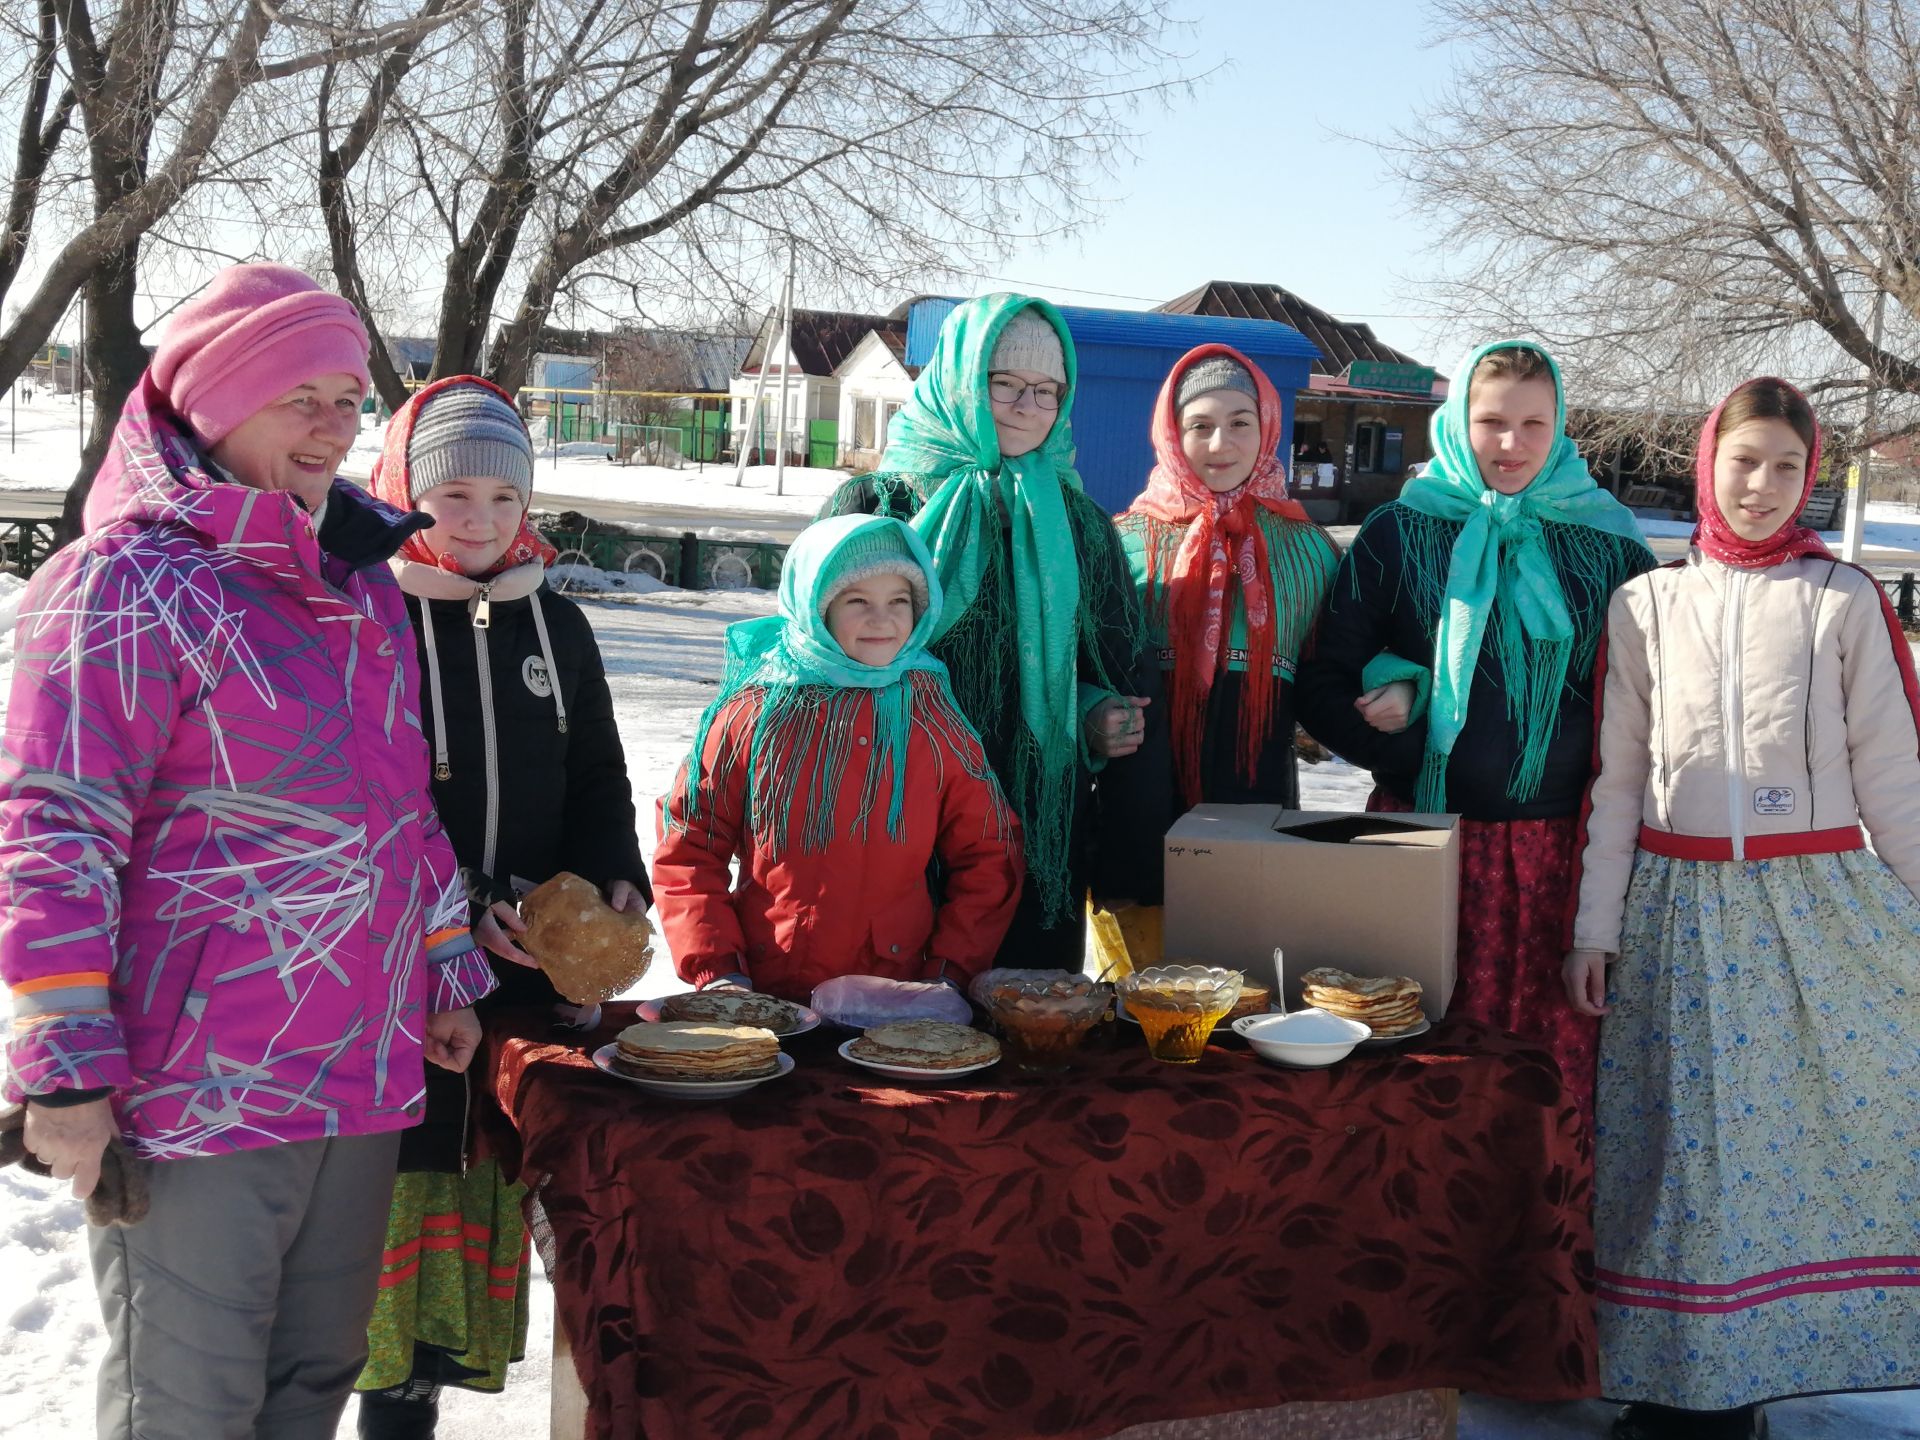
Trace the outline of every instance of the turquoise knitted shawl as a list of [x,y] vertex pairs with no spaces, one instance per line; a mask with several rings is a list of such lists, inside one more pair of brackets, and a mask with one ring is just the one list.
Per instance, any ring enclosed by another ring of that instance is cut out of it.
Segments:
[[[1399,501],[1417,512],[1462,526],[1448,558],[1443,600],[1434,642],[1433,687],[1427,710],[1427,740],[1415,801],[1420,810],[1444,811],[1446,765],[1466,719],[1475,668],[1496,606],[1503,614],[1496,629],[1510,712],[1520,728],[1521,752],[1508,785],[1511,798],[1524,802],[1538,792],[1574,647],[1574,628],[1566,597],[1542,533],[1543,520],[1577,525],[1643,545],[1637,521],[1627,509],[1596,484],[1565,429],[1566,407],[1560,369],[1545,348],[1528,340],[1501,340],[1477,347],[1461,362],[1448,398],[1431,421],[1433,458],[1426,472],[1407,483]],[[1509,347],[1536,351],[1550,366],[1556,397],[1556,439],[1540,474],[1520,494],[1502,495],[1485,485],[1470,444],[1469,399],[1472,371],[1488,353]],[[1577,551],[1574,563],[1611,574],[1612,557],[1604,547]],[[1415,548],[1408,549],[1409,564],[1420,563]]]

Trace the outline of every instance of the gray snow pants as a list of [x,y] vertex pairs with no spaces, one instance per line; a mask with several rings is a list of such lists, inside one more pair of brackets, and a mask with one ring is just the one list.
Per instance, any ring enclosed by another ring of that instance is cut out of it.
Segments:
[[367,1329],[380,1273],[399,1139],[397,1133],[270,1145],[261,1149],[159,1162],[151,1167],[151,1213],[135,1228],[89,1229],[91,1259],[109,1342],[97,1386],[99,1440],[331,1440],[367,1353]]

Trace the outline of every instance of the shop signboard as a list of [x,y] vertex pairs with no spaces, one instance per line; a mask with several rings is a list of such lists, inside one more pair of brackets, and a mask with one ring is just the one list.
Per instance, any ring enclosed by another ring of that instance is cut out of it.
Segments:
[[1437,373],[1432,367],[1401,363],[1352,361],[1342,376],[1344,383],[1355,388],[1370,389],[1394,393],[1423,396],[1429,396]]

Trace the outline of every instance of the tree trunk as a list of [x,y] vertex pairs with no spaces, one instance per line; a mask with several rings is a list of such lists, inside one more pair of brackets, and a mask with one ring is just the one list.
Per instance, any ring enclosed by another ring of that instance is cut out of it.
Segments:
[[56,548],[79,536],[85,504],[98,468],[105,457],[124,403],[144,372],[148,357],[134,315],[138,252],[137,241],[117,258],[93,270],[85,285],[87,316],[84,339],[87,381],[94,407],[78,470],[68,488],[54,538]]

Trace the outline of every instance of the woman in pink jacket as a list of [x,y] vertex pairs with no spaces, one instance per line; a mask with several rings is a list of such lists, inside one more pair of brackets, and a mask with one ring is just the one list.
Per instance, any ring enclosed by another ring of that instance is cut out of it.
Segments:
[[84,535],[39,570],[20,605],[13,684],[0,747],[0,974],[13,998],[4,1095],[26,1105],[26,1145],[85,1196],[113,1135],[150,1164],[151,1211],[141,1224],[88,1235],[108,1339],[97,1412],[102,1436],[329,1440],[363,1360],[400,1131],[420,1117],[425,1059],[464,1069],[479,1034],[468,1006],[495,982],[471,939],[453,854],[433,815],[407,613],[385,560],[425,518],[401,514],[333,475],[354,439],[367,382],[367,335],[351,306],[285,266],[230,267],[175,315],[123,414],[86,506]]
[[1834,559],[1798,518],[1819,470],[1820,434],[1804,397],[1780,380],[1741,385],[1705,423],[1696,458],[1698,525],[1690,558],[1628,581],[1609,605],[1598,742],[1567,991],[1581,1013],[1604,1016],[1597,1098],[1595,1214],[1602,1392],[1630,1402],[1614,1425],[1615,1437],[1761,1437],[1769,1397],[1920,1385],[1920,1142],[1920,705],[1910,648],[1874,578]]

